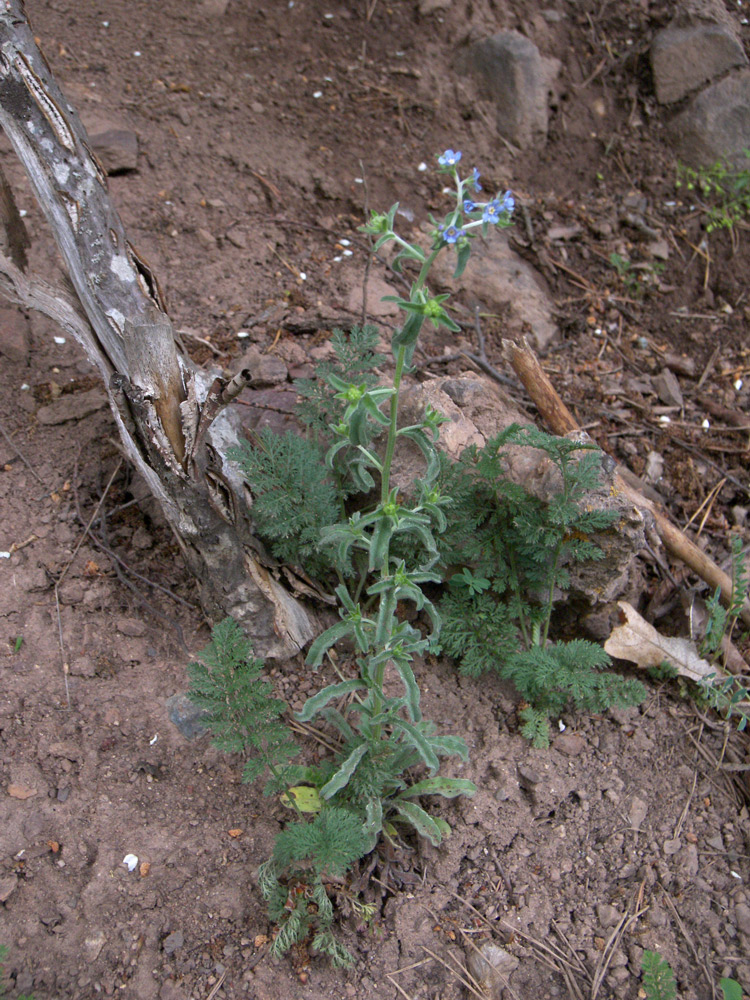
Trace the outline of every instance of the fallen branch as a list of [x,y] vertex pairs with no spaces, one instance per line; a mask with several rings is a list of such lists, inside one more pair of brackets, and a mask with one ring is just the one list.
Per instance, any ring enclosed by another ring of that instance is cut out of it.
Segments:
[[[663,543],[671,555],[685,563],[713,589],[719,588],[722,601],[727,606],[732,602],[733,580],[704,552],[671,522],[666,512],[656,503],[628,484],[618,468],[615,477],[615,487],[638,508],[649,512],[654,520],[656,529]],[[555,434],[562,435],[580,431],[579,425],[558,394],[543,370],[534,352],[525,338],[520,345],[510,340],[503,340],[503,354],[521,380],[548,428]],[[740,613],[743,621],[750,626],[750,603],[746,600]]]

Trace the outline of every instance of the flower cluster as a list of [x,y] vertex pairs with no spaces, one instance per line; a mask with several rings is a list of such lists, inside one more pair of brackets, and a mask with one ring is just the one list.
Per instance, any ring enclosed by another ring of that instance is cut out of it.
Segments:
[[435,235],[441,244],[456,245],[458,249],[466,245],[471,230],[481,227],[483,236],[487,234],[488,225],[509,226],[516,201],[509,190],[486,202],[480,202],[469,196],[469,192],[480,192],[482,188],[479,182],[480,174],[477,168],[473,168],[469,176],[462,179],[459,175],[457,166],[463,156],[461,152],[448,149],[437,158],[441,171],[452,175],[456,186],[456,209],[446,217],[444,223],[437,225]]

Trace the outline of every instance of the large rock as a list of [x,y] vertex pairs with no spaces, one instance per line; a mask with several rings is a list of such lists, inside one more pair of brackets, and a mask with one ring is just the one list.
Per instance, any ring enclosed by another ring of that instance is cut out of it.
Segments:
[[[406,387],[403,393],[399,420],[404,426],[417,422],[427,405],[447,416],[449,421],[441,426],[438,447],[455,460],[465,448],[473,444],[480,448],[488,441],[513,423],[527,425],[533,422],[506,393],[483,376],[467,373],[458,376],[446,376]],[[586,497],[586,509],[613,512],[618,516],[610,529],[593,535],[591,540],[603,550],[605,557],[599,561],[570,565],[569,597],[577,607],[593,608],[609,604],[627,592],[636,564],[635,556],[644,544],[644,518],[638,509],[614,487],[615,463],[605,457],[598,488]],[[504,472],[512,482],[521,483],[538,498],[549,501],[560,492],[561,484],[558,472],[544,453],[530,447],[508,446],[504,453]],[[408,495],[423,474],[424,460],[416,445],[405,442],[396,452],[392,471],[393,484]],[[583,433],[582,440],[588,444],[591,440]]]
[[130,129],[113,127],[94,133],[90,137],[92,147],[107,174],[112,175],[133,171],[137,168],[138,152],[138,140],[136,134]]
[[668,125],[668,133],[680,159],[693,167],[708,166],[723,158],[737,166],[748,166],[745,151],[750,148],[750,69],[741,69],[728,77],[707,87],[691,101],[687,108],[674,117]]
[[734,31],[726,24],[703,22],[685,27],[669,26],[656,33],[651,50],[651,60],[657,99],[662,104],[677,102],[706,83],[715,79],[733,68],[748,64],[741,42]]
[[547,345],[557,332],[552,313],[552,303],[545,289],[542,277],[524,260],[511,249],[507,233],[494,231],[486,241],[474,241],[472,254],[462,277],[456,281],[453,277],[456,262],[454,254],[444,253],[438,256],[431,271],[431,282],[451,291],[465,290],[470,299],[474,299],[492,312],[501,313],[510,312],[507,335],[517,332],[526,335],[531,332],[539,349]]
[[548,93],[560,67],[559,60],[542,57],[536,45],[523,35],[513,31],[504,31],[475,43],[460,57],[458,67],[460,71],[474,75],[485,94],[495,102],[497,109],[497,128],[501,136],[522,147],[537,145],[546,139],[548,124]]

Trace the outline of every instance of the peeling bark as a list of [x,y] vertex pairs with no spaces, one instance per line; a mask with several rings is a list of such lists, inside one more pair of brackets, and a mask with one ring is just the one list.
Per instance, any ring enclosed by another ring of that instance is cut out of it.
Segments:
[[125,453],[140,471],[180,541],[189,566],[200,583],[203,607],[212,619],[231,613],[247,631],[259,656],[289,656],[312,639],[317,629],[309,611],[284,588],[255,538],[245,488],[223,455],[238,438],[229,404],[239,385],[250,380],[247,372],[226,383],[219,373],[198,370],[178,348],[154,274],[130,243],[108,193],[106,175],[90,149],[84,126],[58,87],[35,41],[21,0],[0,0],[0,123],[25,168],[67,268],[78,299],[24,275],[15,237],[0,244],[7,255],[0,254],[0,289],[13,300],[47,313],[79,342],[105,382]]

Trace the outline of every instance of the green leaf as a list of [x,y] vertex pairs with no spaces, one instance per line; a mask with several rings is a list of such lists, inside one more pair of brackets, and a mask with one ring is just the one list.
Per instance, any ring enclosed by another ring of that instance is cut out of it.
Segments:
[[367,752],[369,748],[367,743],[363,743],[354,749],[339,768],[333,777],[326,783],[320,791],[321,798],[329,799],[337,792],[346,786],[354,773],[358,765]]
[[642,958],[643,986],[649,1000],[675,1000],[677,995],[674,974],[668,962],[656,952],[645,950]]
[[729,978],[723,978],[718,982],[723,995],[723,1000],[742,1000],[743,994],[743,988],[736,980]]
[[437,756],[424,735],[418,728],[402,719],[395,719],[393,725],[403,734],[405,741],[411,744],[417,751],[421,759],[433,774],[439,769],[439,762]]
[[365,689],[365,683],[359,679],[351,679],[328,686],[308,699],[300,712],[294,714],[297,721],[309,721],[332,700],[338,698],[355,691]]
[[317,667],[321,664],[325,652],[339,640],[353,631],[353,624],[348,618],[336,623],[319,636],[312,644],[309,651],[305,662],[312,667]]
[[422,795],[440,795],[446,798],[453,798],[459,795],[473,796],[477,790],[476,784],[467,779],[450,778],[437,776],[423,780],[409,787],[398,795],[398,799],[411,798]]
[[406,696],[406,704],[412,721],[419,722],[421,718],[420,703],[420,690],[413,672],[409,663],[401,657],[394,657],[394,664],[404,685]]
[[373,850],[383,828],[383,807],[380,798],[373,798],[367,801],[365,809],[365,823],[363,829],[368,838],[369,850]]
[[421,807],[415,803],[407,801],[395,800],[394,804],[396,813],[416,830],[422,836],[429,840],[434,846],[438,846],[443,838],[443,832],[438,822]]
[[428,737],[429,742],[434,751],[441,756],[457,756],[468,763],[469,756],[468,749],[464,740],[461,736],[444,735],[442,736],[432,736]]
[[470,257],[471,253],[471,245],[467,243],[459,247],[457,255],[457,265],[453,275],[454,279],[459,278],[463,273]]
[[297,786],[290,788],[286,792],[281,795],[281,803],[287,808],[293,809],[295,808],[304,813],[316,813],[320,812],[322,805],[319,793],[317,789],[309,786]]

